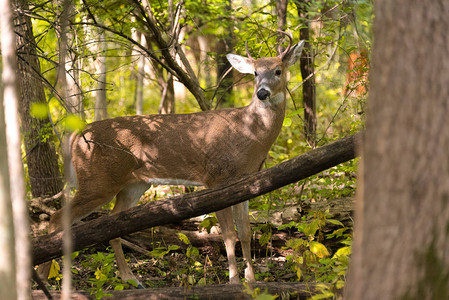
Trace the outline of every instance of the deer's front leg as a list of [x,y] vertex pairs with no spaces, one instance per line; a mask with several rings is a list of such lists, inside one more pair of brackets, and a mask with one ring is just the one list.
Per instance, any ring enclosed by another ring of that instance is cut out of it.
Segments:
[[232,207],[235,221],[237,228],[239,239],[241,243],[243,255],[244,259],[246,263],[245,275],[245,279],[249,282],[255,282],[254,270],[251,257],[251,230],[249,216],[249,212],[248,201],[240,203]]
[[144,289],[144,287],[134,275],[129,268],[124,255],[121,243],[121,238],[116,238],[118,239],[111,240],[110,243],[112,247],[115,254],[117,264],[120,274],[120,276],[123,282],[127,282],[131,281],[136,283],[137,284],[137,288],[142,289]]
[[235,255],[236,232],[235,231],[232,209],[233,208],[229,207],[217,212],[216,213],[217,218],[220,225],[222,237],[224,242],[227,254],[228,261],[229,267],[229,272],[230,284],[236,284],[240,283]]

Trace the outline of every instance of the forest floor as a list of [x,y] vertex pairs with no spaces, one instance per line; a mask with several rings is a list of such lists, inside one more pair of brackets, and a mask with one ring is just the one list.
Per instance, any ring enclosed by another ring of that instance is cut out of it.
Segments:
[[[168,226],[153,228],[124,237],[124,250],[131,269],[141,283],[148,288],[173,287],[216,284],[223,284],[228,282],[228,266],[225,249],[219,233],[219,226],[212,226],[208,234],[204,228],[199,228],[204,216]],[[297,281],[297,274],[292,265],[292,263],[285,258],[293,253],[293,249],[286,249],[286,242],[291,239],[304,237],[298,231],[286,229],[279,231],[275,225],[266,226],[269,224],[282,224],[299,221],[301,217],[307,213],[301,206],[285,206],[282,210],[270,212],[269,218],[263,217],[267,212],[252,212],[253,230],[252,253],[257,282],[284,282]],[[132,288],[132,284],[122,284],[111,247],[106,243],[74,253],[72,271],[74,289],[87,291],[98,296],[112,290]],[[333,217],[339,219],[345,223],[351,223],[352,199],[338,199],[335,201],[323,201],[316,210],[334,210]],[[61,273],[59,269],[63,261],[59,258],[53,261],[54,273],[49,281],[52,290],[59,290],[61,286]],[[236,246],[236,251],[240,278],[244,278],[244,263],[242,257],[239,241]],[[330,249],[340,247],[337,240],[328,240],[326,246]],[[93,219],[107,213],[106,209],[91,215],[87,219]],[[38,226],[42,229],[46,225],[42,223]],[[266,242],[261,245],[261,239]],[[330,227],[328,231],[334,230]],[[214,218],[211,219],[213,225]]]

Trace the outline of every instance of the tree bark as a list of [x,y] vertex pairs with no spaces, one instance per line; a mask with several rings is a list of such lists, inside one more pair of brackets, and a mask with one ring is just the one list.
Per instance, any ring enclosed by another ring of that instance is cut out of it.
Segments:
[[106,55],[106,51],[107,45],[105,41],[105,33],[103,29],[98,29],[99,31],[98,51],[97,68],[98,79],[97,84],[96,98],[95,107],[95,121],[103,120],[108,118],[107,109],[107,94],[106,85],[107,75]]
[[[178,299],[192,299],[207,300],[212,299],[216,300],[239,299],[255,299],[249,294],[252,292],[245,290],[245,286],[239,285],[222,284],[220,285],[212,285],[188,287],[174,287],[139,290],[109,291],[111,295],[107,299]],[[303,300],[307,299],[314,294],[315,285],[299,282],[268,282],[266,283],[257,283],[251,284],[253,289],[259,288],[262,291],[266,291],[272,295],[288,295],[288,298],[281,297],[284,299],[298,299]],[[72,299],[86,300],[95,299],[95,296],[83,291],[78,291],[72,295]],[[33,291],[33,300],[47,299],[41,291]],[[55,300],[60,299],[60,292],[53,292],[52,290],[51,294]]]
[[9,1],[2,1],[0,4],[0,29],[2,33],[1,38],[2,67],[0,75],[2,80],[1,82],[0,107],[0,214],[2,217],[0,219],[0,282],[0,297],[3,299],[17,299],[16,278],[16,265],[14,223],[13,225],[11,190],[8,161],[8,153],[4,107],[8,96],[15,92],[16,86],[14,75],[15,70],[8,69],[9,65],[14,64],[14,58],[11,58],[11,49],[7,47],[15,47],[8,34],[12,35],[13,29],[11,11]]
[[48,117],[44,118],[35,118],[31,116],[31,107],[35,104],[41,104],[46,105],[46,100],[43,86],[40,78],[41,74],[40,67],[36,51],[36,46],[30,17],[22,12],[29,10],[26,0],[14,0],[13,5],[16,10],[15,22],[16,40],[16,46],[18,58],[18,71],[17,75],[18,81],[20,103],[19,107],[22,123],[22,129],[24,136],[27,161],[32,197],[50,196],[56,194],[62,190],[63,185],[58,163],[58,157],[51,141],[54,137],[51,125]]
[[25,187],[23,167],[21,155],[21,142],[18,109],[19,105],[17,87],[17,58],[15,48],[15,37],[13,25],[13,15],[10,1],[2,1],[0,7],[1,52],[2,56],[0,108],[0,192],[0,280],[0,295],[2,299],[30,299],[31,262],[29,249],[30,243],[28,234],[29,230],[29,223],[25,198]]
[[446,35],[449,28],[449,2],[442,0],[426,0],[409,2],[380,0],[375,2],[373,63],[365,140],[356,207],[354,249],[345,299],[449,299],[449,204],[449,133],[447,129],[449,118],[449,59],[449,40]]
[[316,97],[315,78],[314,73],[313,56],[310,41],[310,28],[308,18],[308,14],[309,0],[296,0],[295,4],[296,4],[299,17],[303,20],[304,24],[300,27],[300,40],[305,40],[304,48],[301,54],[300,63],[301,74],[304,81],[303,86],[304,129],[307,142],[313,149],[316,145],[316,128],[317,124],[316,109]]
[[[226,21],[226,27],[225,32],[222,37],[218,39],[216,46],[217,60],[217,86],[218,90],[217,97],[217,105],[221,107],[233,107],[234,104],[232,100],[232,88],[234,81],[233,72],[226,73],[231,66],[225,55],[233,51],[234,45],[232,35],[233,31],[233,27],[231,21]],[[232,0],[227,0],[227,3],[225,7],[226,12],[232,10]]]
[[[140,53],[140,51],[135,51],[136,55],[138,55],[136,75],[136,90],[135,94],[136,104],[136,115],[140,115],[144,114],[143,107],[144,90],[145,68],[145,60],[146,60],[145,56]],[[146,40],[145,35],[140,32],[135,33],[139,37],[138,39],[142,45],[142,46],[147,47],[147,44]]]
[[[287,19],[287,14],[288,0],[277,0],[276,3],[276,9],[278,20],[278,29],[282,31],[284,31],[286,29]],[[284,36],[280,35],[278,37],[278,44],[280,41],[283,37]]]
[[[286,185],[305,178],[343,162],[355,158],[355,149],[359,136],[354,135],[309,152],[274,167],[240,179],[216,189],[209,189],[164,200],[143,204],[121,213],[97,219],[74,227],[72,231],[74,250],[82,249],[88,246],[155,226],[167,224],[207,213],[214,212],[250,199]],[[57,232],[33,239],[33,254],[34,264],[39,264],[61,255],[61,248],[62,232]]]

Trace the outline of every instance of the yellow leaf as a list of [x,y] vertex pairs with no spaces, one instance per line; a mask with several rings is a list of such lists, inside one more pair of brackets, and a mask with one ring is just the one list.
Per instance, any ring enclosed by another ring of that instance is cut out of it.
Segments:
[[345,282],[342,280],[338,280],[336,283],[336,287],[337,289],[341,289],[345,286]]
[[320,258],[326,257],[329,256],[329,253],[326,247],[322,244],[318,242],[314,241],[310,241],[310,251]]
[[347,256],[351,254],[351,247],[347,246],[346,246],[344,247],[343,247],[337,250],[333,256],[333,258],[336,258],[342,256]]
[[58,276],[59,276],[60,267],[57,261],[56,260],[52,260],[52,265],[51,263],[50,271],[48,277],[48,279],[54,278]]

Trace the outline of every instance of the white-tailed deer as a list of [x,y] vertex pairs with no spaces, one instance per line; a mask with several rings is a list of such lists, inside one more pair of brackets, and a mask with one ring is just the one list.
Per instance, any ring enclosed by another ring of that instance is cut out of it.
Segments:
[[[72,222],[77,221],[109,202],[116,196],[116,203],[112,213],[117,213],[135,205],[143,193],[153,184],[175,181],[179,184],[200,184],[212,188],[238,177],[251,174],[260,170],[270,148],[280,132],[284,118],[286,102],[287,72],[288,67],[295,63],[300,55],[303,45],[303,41],[291,47],[291,38],[288,34],[290,44],[279,57],[253,59],[246,48],[248,57],[231,54],[226,55],[233,67],[242,73],[254,74],[256,84],[251,103],[245,107],[201,112],[190,114],[160,115],[141,115],[121,117],[94,122],[88,125],[81,134],[72,135],[70,143],[72,162],[78,185],[78,189],[72,201],[71,212]],[[230,283],[238,283],[239,279],[234,249],[237,238],[234,225],[234,218],[246,263],[245,278],[249,281],[255,280],[250,250],[251,234],[248,211],[248,202],[216,212],[221,229],[228,257]],[[120,241],[116,239],[111,241],[121,276],[124,281],[131,280],[138,282],[126,264]],[[61,230],[61,218],[63,214],[61,210],[52,215],[49,231]],[[48,273],[49,263],[39,271],[44,277]]]

